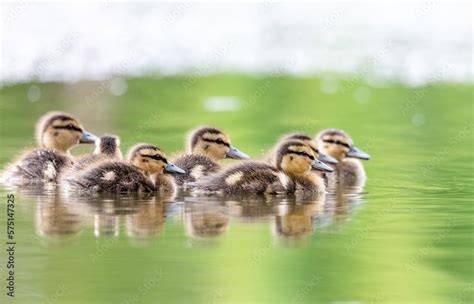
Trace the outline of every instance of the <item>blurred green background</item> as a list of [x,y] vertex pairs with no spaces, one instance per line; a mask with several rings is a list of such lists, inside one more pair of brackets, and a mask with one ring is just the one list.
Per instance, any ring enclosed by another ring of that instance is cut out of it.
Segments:
[[[111,133],[121,136],[123,151],[138,141],[156,143],[171,155],[184,149],[184,136],[188,130],[202,124],[209,124],[225,130],[231,137],[234,145],[257,159],[285,132],[300,130],[312,135],[327,127],[341,128],[351,134],[357,146],[371,154],[372,160],[364,163],[368,177],[365,193],[353,203],[349,200],[314,217],[313,232],[302,241],[283,240],[272,228],[280,207],[301,208],[286,199],[271,201],[269,215],[248,221],[244,215],[233,215],[228,202],[215,202],[231,216],[227,233],[211,239],[193,237],[186,230],[186,220],[191,212],[184,197],[163,204],[164,224],[158,234],[143,241],[127,235],[127,214],[119,214],[118,237],[95,237],[93,225],[98,217],[89,211],[81,213],[80,231],[71,236],[46,236],[39,234],[41,218],[47,211],[48,196],[18,194],[16,215],[17,261],[17,293],[15,301],[19,303],[190,303],[234,303],[473,303],[473,126],[472,84],[437,83],[414,88],[392,83],[375,86],[356,79],[343,79],[332,74],[324,78],[252,77],[237,75],[216,75],[207,77],[139,78],[69,84],[49,83],[19,84],[0,88],[0,138],[2,149],[0,161],[3,167],[24,149],[35,146],[33,135],[35,121],[48,110],[63,110],[77,116],[88,130],[96,134]],[[3,219],[5,215],[6,194],[15,190],[0,188],[4,200],[0,201]],[[78,147],[72,153],[88,152],[91,147]],[[65,225],[76,225],[76,219],[67,219]],[[2,265],[1,274],[3,279],[6,269]]]

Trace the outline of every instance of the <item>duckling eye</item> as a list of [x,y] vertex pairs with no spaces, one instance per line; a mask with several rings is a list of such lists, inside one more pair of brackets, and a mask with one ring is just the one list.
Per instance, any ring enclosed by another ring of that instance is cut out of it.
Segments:
[[210,142],[215,143],[220,145],[224,145],[228,147],[230,147],[230,144],[229,144],[225,142],[221,139],[215,139],[215,140],[213,139],[203,138],[203,141],[208,142]]
[[290,153],[299,155],[307,157],[311,159],[312,160],[316,159],[311,155],[303,151],[295,151],[289,150],[288,152]]
[[71,124],[69,124],[65,127],[69,130],[73,130],[74,128],[75,127]]
[[345,147],[350,148],[350,145],[345,143],[338,140],[323,140],[323,142],[334,144],[341,145]]

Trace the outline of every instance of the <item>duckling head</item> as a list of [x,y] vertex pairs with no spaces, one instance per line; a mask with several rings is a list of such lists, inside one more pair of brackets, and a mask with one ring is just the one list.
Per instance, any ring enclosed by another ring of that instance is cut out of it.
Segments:
[[96,155],[105,155],[112,158],[122,159],[123,158],[122,154],[120,150],[120,141],[119,137],[111,135],[106,135],[99,137],[95,142],[95,149],[93,153]]
[[164,172],[173,173],[183,174],[186,172],[167,160],[165,153],[158,147],[154,145],[148,144],[137,144],[130,149],[127,158],[130,164],[131,164],[142,170],[145,174],[149,175],[156,174],[163,174]]
[[327,172],[333,172],[332,168],[324,163],[316,159],[314,152],[309,146],[300,141],[292,140],[294,141],[288,141],[281,145],[277,152],[277,168],[282,171],[291,176],[305,176],[311,169],[315,169]]
[[370,160],[370,155],[354,146],[354,144],[351,138],[348,134],[341,130],[333,129],[327,129],[320,132],[316,137],[316,141],[321,151],[328,154],[333,157],[340,161],[341,160],[346,157],[359,158],[357,159]]
[[202,154],[216,160],[220,160],[225,158],[242,159],[248,159],[251,157],[232,146],[229,136],[220,130],[212,127],[200,127],[190,133],[188,145],[188,149],[190,153]]
[[317,158],[323,162],[330,164],[337,164],[338,162],[335,158],[326,154],[319,149],[318,149],[316,141],[311,138],[310,136],[305,133],[301,132],[296,132],[294,133],[290,133],[285,135],[281,138],[279,142],[282,143],[288,141],[294,140],[301,141],[312,149],[316,157]]
[[96,136],[85,131],[80,122],[67,113],[55,112],[51,112],[41,117],[36,127],[36,138],[39,146],[48,149],[54,149],[66,152],[75,145],[81,143],[93,143],[97,138]]

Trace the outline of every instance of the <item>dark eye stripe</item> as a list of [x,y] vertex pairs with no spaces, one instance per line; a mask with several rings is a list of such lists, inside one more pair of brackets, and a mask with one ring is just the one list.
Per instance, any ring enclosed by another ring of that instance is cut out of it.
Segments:
[[307,157],[311,159],[311,160],[315,160],[315,158],[311,155],[310,155],[307,153],[303,151],[300,151],[288,150],[288,153],[295,154]]
[[337,140],[323,140],[323,142],[336,144],[344,146],[348,148],[350,148],[352,147],[348,144],[341,142]]
[[140,154],[140,156],[153,159],[159,161],[160,160],[167,164],[168,164],[168,163],[167,159],[162,157],[158,154],[154,155],[146,155]]
[[225,142],[221,139],[213,140],[214,139],[203,138],[203,141],[210,142],[222,145],[229,147],[230,147],[230,144],[229,144]]
[[73,130],[79,132],[81,132],[82,134],[83,130],[79,128],[78,128],[73,125],[68,125],[64,126],[53,126],[54,129],[60,129]]

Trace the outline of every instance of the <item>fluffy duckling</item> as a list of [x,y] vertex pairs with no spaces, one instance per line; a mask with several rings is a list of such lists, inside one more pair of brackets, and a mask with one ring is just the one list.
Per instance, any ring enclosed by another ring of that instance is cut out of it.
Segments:
[[342,130],[332,129],[327,129],[320,132],[316,137],[317,144],[321,151],[337,159],[338,163],[335,167],[336,171],[332,174],[328,174],[328,184],[334,186],[338,183],[348,187],[357,187],[365,184],[366,176],[364,168],[359,159],[366,160],[370,160],[370,155],[355,147],[353,142],[350,136]]
[[81,170],[87,167],[95,164],[101,161],[110,160],[123,160],[123,156],[120,150],[120,140],[117,136],[109,135],[105,135],[96,139],[95,144],[95,148],[92,154],[84,156],[78,160],[76,160],[69,170],[66,171],[75,172]]
[[164,172],[175,173],[185,173],[182,169],[167,161],[165,153],[159,147],[149,144],[138,144],[131,148],[128,154],[128,163],[120,161],[106,161],[87,168],[68,178],[64,179],[65,185],[67,189],[80,190],[84,190],[100,192],[133,192],[170,191],[174,191],[174,183],[172,179],[164,174]]
[[209,176],[201,180],[194,184],[198,190],[210,192],[222,192],[227,194],[260,193],[266,193],[273,194],[277,193],[312,192],[320,192],[324,193],[325,189],[324,183],[322,179],[311,171],[312,168],[328,172],[334,171],[331,167],[315,159],[312,149],[301,141],[289,141],[281,145],[276,155],[276,167],[265,163],[257,162],[247,162],[231,166],[218,173]]
[[174,161],[176,165],[184,169],[186,173],[175,177],[176,182],[179,186],[190,182],[194,182],[200,178],[219,171],[221,167],[217,161],[225,158],[242,159],[249,159],[248,155],[240,151],[231,145],[229,136],[220,130],[210,127],[201,127],[190,132],[187,143],[188,147],[188,154],[177,157]]
[[74,146],[81,143],[94,143],[97,137],[85,131],[79,121],[68,114],[59,112],[51,112],[41,117],[36,127],[36,137],[39,148],[26,152],[16,161],[7,168],[2,177],[2,181],[6,183],[21,184],[48,182],[56,182],[58,174],[64,167],[71,164],[72,162],[69,150]]
[[279,148],[283,144],[288,141],[301,141],[312,149],[316,157],[321,161],[328,164],[337,164],[338,162],[336,159],[324,153],[318,149],[316,143],[310,136],[305,133],[301,132],[295,132],[293,133],[289,133],[282,136],[270,151],[265,160],[268,163],[276,166],[275,162],[276,160],[276,154]]

